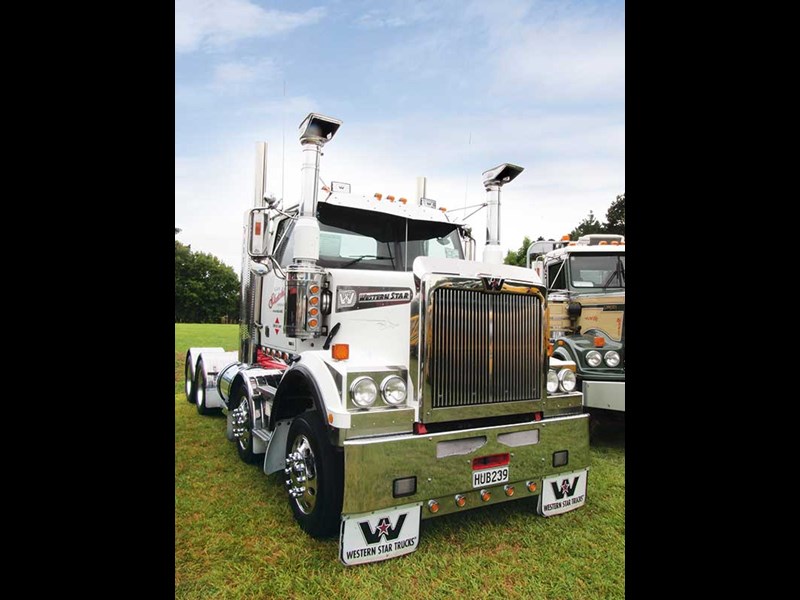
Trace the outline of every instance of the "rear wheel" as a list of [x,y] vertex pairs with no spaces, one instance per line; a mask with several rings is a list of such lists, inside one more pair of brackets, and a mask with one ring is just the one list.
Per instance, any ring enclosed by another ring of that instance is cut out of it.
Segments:
[[195,376],[194,393],[197,411],[201,415],[208,415],[216,412],[216,409],[208,408],[206,405],[206,379],[204,367],[201,358],[198,362],[195,372]]
[[195,404],[194,391],[194,374],[192,371],[191,355],[187,352],[185,360],[185,393],[187,401],[191,404]]
[[235,401],[230,405],[234,407],[231,413],[233,432],[237,448],[237,452],[241,460],[246,463],[251,464],[256,462],[256,456],[253,451],[253,441],[252,426],[253,418],[251,404],[245,390],[241,389],[238,394]]
[[289,503],[295,518],[304,531],[315,538],[332,536],[338,534],[342,504],[343,482],[343,464],[342,455],[334,449],[328,441],[326,429],[318,413],[314,411],[307,411],[294,419],[289,430],[286,451],[286,485],[289,496]]

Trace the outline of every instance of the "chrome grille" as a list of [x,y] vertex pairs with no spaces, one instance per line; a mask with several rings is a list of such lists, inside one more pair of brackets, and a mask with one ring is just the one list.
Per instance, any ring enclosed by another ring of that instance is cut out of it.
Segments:
[[509,293],[486,293],[482,291],[444,287],[433,292],[429,373],[431,389],[431,405],[432,409],[476,405],[491,404],[540,398],[541,305],[538,296]]

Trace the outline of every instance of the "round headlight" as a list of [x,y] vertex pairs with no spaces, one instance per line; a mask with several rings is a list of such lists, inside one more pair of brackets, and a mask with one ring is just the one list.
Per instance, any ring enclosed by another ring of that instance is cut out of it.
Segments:
[[559,383],[557,375],[554,369],[549,369],[547,376],[547,392],[552,394],[557,392]]
[[574,390],[578,381],[574,372],[568,369],[561,369],[558,374],[558,378],[560,385],[561,390],[565,392],[570,392]]
[[381,385],[381,391],[384,401],[391,405],[398,405],[402,403],[406,400],[407,390],[405,381],[398,376],[393,375],[384,379]]
[[612,350],[607,352],[604,357],[605,363],[610,367],[615,367],[619,365],[620,361],[620,357],[617,352]]
[[588,364],[592,367],[596,367],[600,365],[602,361],[601,354],[595,350],[590,350],[586,355],[586,360]]
[[355,404],[360,407],[367,407],[373,404],[377,396],[378,391],[375,382],[369,377],[363,376],[356,379],[351,385],[350,390],[352,399]]

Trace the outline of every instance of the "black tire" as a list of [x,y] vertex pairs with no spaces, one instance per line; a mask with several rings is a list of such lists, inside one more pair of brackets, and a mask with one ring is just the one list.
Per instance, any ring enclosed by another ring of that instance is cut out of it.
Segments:
[[231,410],[236,410],[244,404],[247,417],[243,426],[245,430],[245,434],[241,437],[234,439],[238,455],[242,461],[248,464],[253,464],[257,462],[257,456],[253,451],[253,442],[252,425],[253,419],[252,406],[245,391],[242,387],[231,405]]
[[[315,538],[338,536],[340,522],[343,494],[343,457],[328,441],[326,428],[319,414],[312,410],[304,413],[294,419],[289,429],[286,451],[286,481],[289,503],[295,519],[306,533]],[[296,497],[292,495],[292,488],[298,489],[302,486],[305,490]],[[305,481],[297,479],[304,475]]]
[[184,371],[185,382],[184,389],[187,401],[191,404],[195,404],[195,384],[192,369],[191,357],[188,351],[185,360],[185,373]]
[[194,392],[196,408],[199,414],[204,416],[218,412],[217,409],[207,407],[205,402],[206,396],[205,392],[206,386],[206,379],[202,359],[200,359],[195,370],[194,386]]

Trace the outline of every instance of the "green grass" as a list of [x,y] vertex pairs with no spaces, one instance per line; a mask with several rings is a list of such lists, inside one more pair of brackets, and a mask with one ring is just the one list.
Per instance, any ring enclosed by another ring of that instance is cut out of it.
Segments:
[[338,540],[315,540],[304,534],[294,522],[279,476],[266,476],[259,468],[239,461],[234,445],[226,440],[224,416],[201,417],[183,395],[184,356],[188,346],[222,346],[226,351],[237,348],[238,325],[176,324],[175,407],[176,429],[175,468],[175,598],[307,598],[383,600],[391,598],[484,598],[499,595],[508,599],[592,599],[624,597],[624,484],[625,466],[624,429],[609,430],[592,442],[590,479],[584,508],[548,519],[537,516],[532,502],[517,501],[421,522],[419,550],[404,557],[356,567],[344,567],[338,560]]

